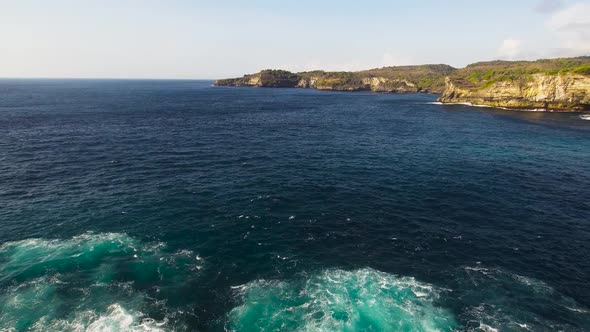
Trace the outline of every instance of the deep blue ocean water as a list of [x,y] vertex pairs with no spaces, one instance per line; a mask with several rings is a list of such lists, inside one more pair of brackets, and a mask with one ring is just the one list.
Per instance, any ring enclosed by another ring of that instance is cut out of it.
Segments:
[[590,331],[590,123],[574,113],[513,112],[456,105],[435,105],[435,95],[320,92],[314,90],[211,87],[211,81],[57,80],[0,80],[0,330],[73,331],[92,330],[311,331]]

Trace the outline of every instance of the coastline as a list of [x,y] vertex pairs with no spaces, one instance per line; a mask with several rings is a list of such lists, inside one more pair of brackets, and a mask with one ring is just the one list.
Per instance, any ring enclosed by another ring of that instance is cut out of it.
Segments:
[[438,101],[444,104],[460,104],[478,107],[492,107],[500,109],[517,111],[554,112],[590,112],[590,57],[543,59],[533,61],[493,61],[473,63],[463,68],[455,68],[445,64],[387,67],[351,72],[329,72],[320,70],[296,73],[278,69],[266,69],[254,74],[249,74],[237,78],[221,79],[214,82],[214,86],[267,87],[302,88],[330,91],[352,92],[361,91],[381,93],[400,93],[439,94]]
[[589,112],[583,110],[567,109],[555,109],[533,108],[515,108],[496,106],[481,104],[475,104],[468,102],[444,102],[436,101],[434,102],[430,102],[427,104],[440,105],[460,105],[472,107],[501,109],[502,110],[520,112],[538,112],[561,113],[578,113],[585,114]]
[[[438,101],[437,97],[437,101],[431,102],[427,102],[427,104],[446,106],[458,105],[481,108],[490,108],[516,112],[537,112],[560,113],[571,113],[590,114],[590,110],[572,109],[551,109],[527,107],[509,107],[481,104],[477,104],[469,102],[444,102]],[[292,87],[264,86],[236,85],[222,85],[212,84],[212,87],[250,88],[262,88],[279,89],[283,88],[290,89],[309,89],[324,92],[354,93],[363,92],[378,94],[400,94],[404,95],[417,94],[442,96],[442,94],[428,91],[406,92],[393,92],[366,90],[348,90],[322,89],[298,86]]]

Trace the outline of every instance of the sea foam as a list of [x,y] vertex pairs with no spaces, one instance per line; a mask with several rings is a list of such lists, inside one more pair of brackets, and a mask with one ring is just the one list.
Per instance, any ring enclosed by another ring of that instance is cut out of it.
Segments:
[[[191,280],[203,266],[204,261],[190,250],[168,251],[164,243],[143,242],[122,233],[87,233],[73,238],[60,240],[34,239],[6,243],[0,246],[0,284],[3,290],[0,294],[0,330],[63,331],[158,331],[167,327],[167,317],[171,309],[164,306],[158,299],[158,290],[163,287],[174,287],[181,290],[183,284]],[[151,319],[149,313],[157,313],[161,320]]]
[[531,109],[521,108],[513,108],[497,106],[485,105],[479,104],[475,104],[468,102],[443,103],[441,102],[428,102],[425,104],[438,105],[459,105],[472,107],[485,108],[490,108],[506,110],[510,111],[531,112],[568,112],[566,111],[562,111],[550,109],[538,108]]
[[348,271],[337,269],[330,269],[308,277],[290,281],[276,281],[258,280],[235,288],[242,304],[231,311],[229,315],[228,329],[232,331],[256,330],[283,331],[451,331],[457,324],[452,314],[447,310],[436,305],[441,290],[412,278],[400,277],[371,269]]

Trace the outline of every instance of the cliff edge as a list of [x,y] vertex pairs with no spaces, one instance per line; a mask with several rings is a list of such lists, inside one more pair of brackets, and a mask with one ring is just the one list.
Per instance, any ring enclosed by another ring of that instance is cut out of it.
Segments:
[[444,103],[467,103],[478,105],[514,109],[533,109],[551,111],[590,111],[590,57],[513,62],[500,61],[477,63],[469,66],[454,73],[446,78],[446,87],[438,101]]

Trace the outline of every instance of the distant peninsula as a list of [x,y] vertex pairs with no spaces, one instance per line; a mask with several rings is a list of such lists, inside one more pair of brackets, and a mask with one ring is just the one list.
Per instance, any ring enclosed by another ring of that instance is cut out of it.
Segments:
[[216,80],[214,86],[276,87],[291,88],[309,88],[321,90],[348,91],[368,91],[390,93],[429,93],[440,94],[439,102],[448,104],[459,103],[513,109],[533,109],[551,111],[590,111],[590,56],[584,57],[548,59],[532,61],[500,61],[478,62],[459,69],[443,64],[387,67],[354,72],[340,72],[314,71],[294,73],[288,71],[269,69],[237,78]]

